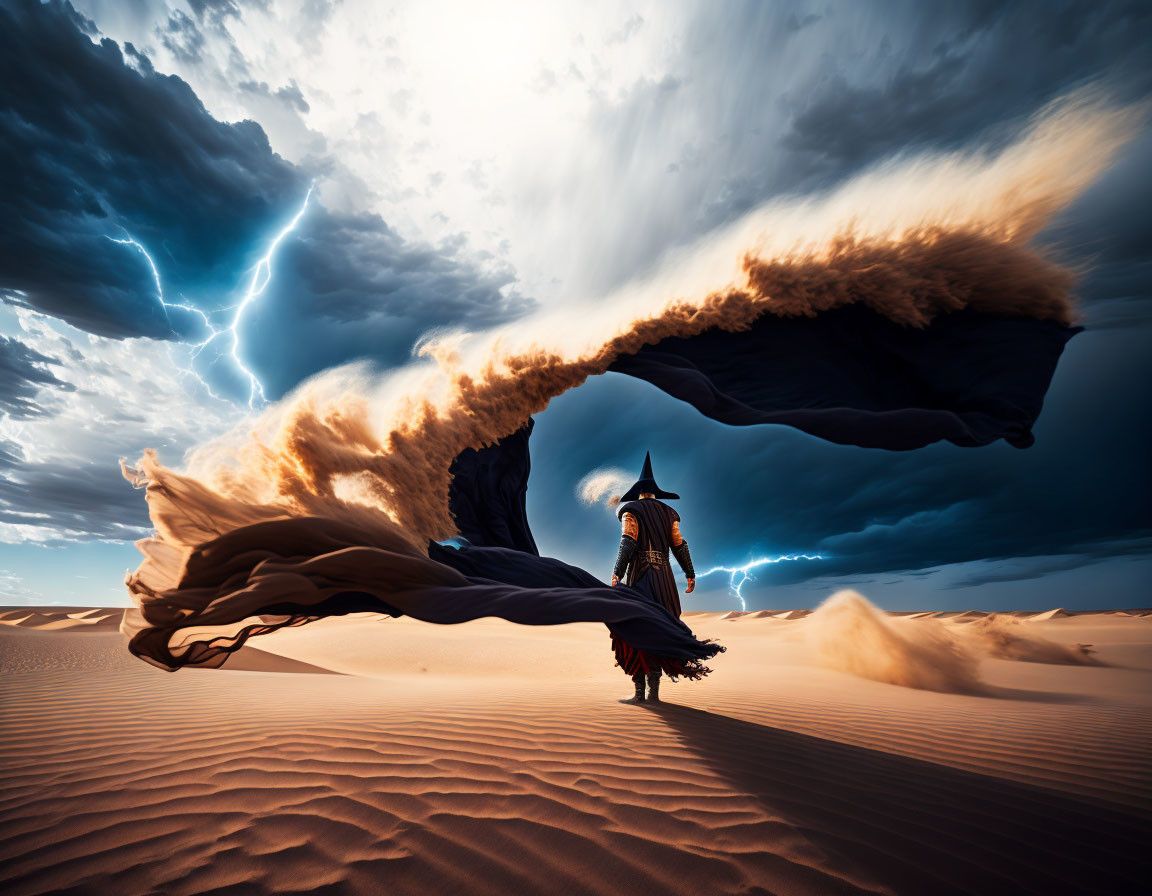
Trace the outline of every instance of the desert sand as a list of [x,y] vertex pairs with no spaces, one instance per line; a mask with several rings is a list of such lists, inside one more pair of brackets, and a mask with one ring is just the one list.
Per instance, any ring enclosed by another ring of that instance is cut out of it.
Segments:
[[1019,614],[1003,632],[983,614],[906,614],[890,623],[926,651],[942,636],[983,644],[975,666],[929,690],[877,680],[908,672],[858,655],[879,634],[854,627],[820,631],[821,615],[788,611],[688,614],[693,629],[728,646],[704,682],[665,684],[663,705],[621,706],[630,684],[612,662],[606,631],[596,624],[530,629],[490,619],[453,627],[363,616],[321,622],[258,639],[217,670],[159,671],[129,656],[118,630],[119,609],[0,608],[2,735],[0,742],[0,887],[6,894],[383,893],[746,893],[1136,893],[1147,880],[1152,787],[1152,617],[1124,614]]

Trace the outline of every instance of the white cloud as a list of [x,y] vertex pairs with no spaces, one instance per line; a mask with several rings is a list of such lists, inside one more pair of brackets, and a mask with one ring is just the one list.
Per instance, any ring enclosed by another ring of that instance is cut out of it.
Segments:
[[24,579],[20,576],[0,568],[0,606],[25,605],[34,605],[43,602],[43,594],[29,587]]
[[147,524],[143,497],[121,479],[117,462],[122,455],[134,460],[146,447],[155,447],[168,462],[177,463],[198,440],[228,428],[244,415],[231,403],[214,398],[195,376],[186,372],[188,346],[147,339],[114,340],[85,333],[55,319],[25,309],[5,308],[0,313],[0,329],[52,361],[54,376],[69,388],[43,384],[34,398],[41,414],[21,419],[0,417],[0,443],[5,449],[4,483],[0,495],[0,541],[12,543],[102,539],[117,540],[139,536]]

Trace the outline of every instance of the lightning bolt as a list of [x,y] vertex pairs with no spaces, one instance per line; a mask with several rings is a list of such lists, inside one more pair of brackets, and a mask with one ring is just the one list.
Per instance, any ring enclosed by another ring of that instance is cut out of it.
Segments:
[[[741,567],[732,567],[718,566],[697,575],[698,580],[714,573],[724,572],[730,574],[730,590],[740,601],[742,611],[747,609],[741,590],[743,584],[755,578],[750,571],[761,566],[775,564],[782,562],[804,560],[820,560],[826,558],[822,555],[793,554],[773,557],[764,557],[753,560]],[[742,577],[737,582],[737,575]]]
[[248,376],[250,383],[249,408],[253,406],[257,391],[261,400],[265,399],[262,385],[256,377],[242,361],[239,354],[239,340],[237,329],[247,307],[251,301],[262,294],[270,281],[272,274],[271,263],[277,249],[286,236],[295,229],[306,210],[314,188],[314,183],[309,188],[297,213],[273,240],[264,256],[260,259],[254,269],[247,293],[235,309],[235,313],[231,325],[227,328],[232,337],[232,356],[238,368]]
[[118,239],[111,237],[106,238],[117,244],[132,246],[142,254],[150,268],[156,285],[157,297],[171,328],[171,321],[167,313],[168,308],[177,308],[198,314],[211,330],[211,325],[205,313],[199,309],[185,304],[168,302],[164,297],[161,279],[157,268],[152,258],[143,245],[129,235],[122,239]]
[[[171,302],[165,299],[159,271],[151,255],[142,244],[126,232],[123,239],[108,237],[112,242],[133,247],[143,255],[148,264],[154,278],[158,300],[171,329],[171,320],[167,310],[174,308],[197,314],[210,335],[202,341],[193,345],[192,359],[196,357],[209,345],[221,337],[230,340],[230,355],[235,366],[247,379],[249,384],[248,407],[254,408],[257,396],[264,402],[265,396],[262,383],[242,359],[239,326],[249,305],[264,292],[272,278],[272,263],[276,252],[283,240],[296,228],[306,211],[314,188],[314,183],[309,188],[296,214],[273,239],[264,255],[255,265],[245,294],[239,302],[233,305],[217,309],[213,313],[228,311],[235,312],[227,326],[217,327],[207,312],[194,306],[183,303]],[[213,397],[219,398],[204,379],[192,371],[187,371],[197,378]]]

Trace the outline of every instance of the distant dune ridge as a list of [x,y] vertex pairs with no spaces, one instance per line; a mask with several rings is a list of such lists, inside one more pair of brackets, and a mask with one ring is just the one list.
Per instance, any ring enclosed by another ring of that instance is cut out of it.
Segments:
[[118,631],[125,610],[114,608],[52,607],[0,608],[0,625],[28,628],[66,630]]

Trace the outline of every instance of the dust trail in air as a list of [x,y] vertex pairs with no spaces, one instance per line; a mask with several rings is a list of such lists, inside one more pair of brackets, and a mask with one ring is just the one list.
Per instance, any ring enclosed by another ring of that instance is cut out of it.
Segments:
[[830,596],[804,622],[807,641],[818,663],[834,670],[885,683],[951,693],[994,694],[978,673],[980,660],[987,658],[1065,665],[1107,665],[1093,655],[1089,645],[1057,643],[1032,630],[1027,622],[995,613],[972,621],[945,622],[938,619],[889,616],[856,591],[844,590]]
[[844,590],[832,595],[804,621],[808,641],[820,663],[834,670],[885,683],[921,689],[954,693],[984,693],[986,689],[979,676],[977,654],[938,621],[929,619],[917,620],[889,617],[856,591]]
[[739,331],[764,313],[807,317],[845,304],[862,304],[901,324],[920,328],[938,314],[965,309],[1070,322],[1073,272],[1029,242],[1053,217],[1096,179],[1135,132],[1144,110],[1111,104],[1087,90],[1042,110],[1013,145],[998,151],[926,156],[890,162],[821,197],[773,201],[696,245],[665,260],[656,273],[598,301],[546,312],[494,331],[443,335],[426,341],[412,365],[383,376],[355,364],[321,373],[261,415],[193,452],[184,476],[165,468],[152,452],[142,459],[139,472],[150,481],[150,511],[164,549],[177,552],[248,522],[285,515],[317,515],[392,523],[417,544],[455,534],[447,503],[450,463],[462,449],[490,444],[514,431],[553,398],[606,370],[615,359],[668,336],[691,336],[714,326]]
[[576,494],[583,504],[590,506],[604,504],[610,508],[619,505],[621,496],[630,486],[636,477],[620,467],[602,467],[593,470],[584,476],[577,485]]
[[1027,622],[1008,616],[993,614],[963,625],[962,637],[975,648],[993,657],[1012,660],[1050,664],[1099,666],[1106,664],[1095,656],[1090,646],[1081,644],[1069,645],[1055,642],[1034,631]]

